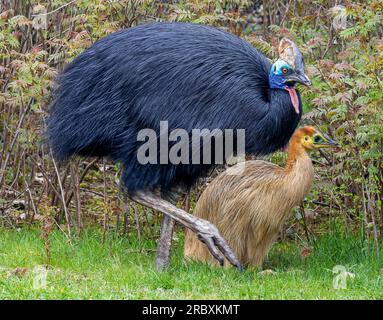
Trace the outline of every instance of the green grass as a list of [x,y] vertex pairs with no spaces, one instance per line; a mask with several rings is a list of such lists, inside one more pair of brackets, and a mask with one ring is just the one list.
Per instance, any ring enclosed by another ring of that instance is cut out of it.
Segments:
[[[176,241],[171,267],[167,272],[156,273],[154,269],[155,244],[152,240],[139,244],[135,239],[121,238],[109,239],[102,245],[100,232],[88,231],[70,245],[64,235],[58,231],[51,234],[51,261],[47,276],[47,284],[45,288],[35,288],[32,283],[35,277],[34,268],[45,263],[44,246],[39,231],[23,229],[19,231],[0,229],[0,299],[383,299],[383,280],[382,261],[367,256],[362,242],[358,239],[339,233],[335,236],[326,236],[318,239],[311,255],[304,259],[300,256],[301,246],[291,243],[278,244],[273,247],[265,267],[273,269],[277,274],[271,275],[260,275],[258,270],[247,270],[241,273],[233,269],[225,269],[200,263],[186,263],[182,257],[182,238]],[[332,269],[337,264],[345,266],[348,271],[355,274],[354,279],[348,279],[346,289],[337,290],[332,287],[333,278]],[[27,268],[26,274],[15,275],[15,268]]]

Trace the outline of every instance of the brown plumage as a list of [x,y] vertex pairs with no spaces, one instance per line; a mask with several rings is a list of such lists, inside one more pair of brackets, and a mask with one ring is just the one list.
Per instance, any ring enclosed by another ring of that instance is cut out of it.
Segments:
[[[202,194],[197,203],[194,214],[211,222],[217,227],[243,265],[261,266],[284,221],[295,206],[299,205],[309,191],[314,177],[314,169],[308,151],[319,148],[334,146],[336,143],[312,127],[307,126],[296,130],[289,143],[288,150],[288,159],[285,167],[280,167],[272,163],[258,160],[248,161],[230,168],[213,180]],[[196,237],[193,233],[187,230],[186,234],[184,254],[186,258],[216,263],[208,250]]]

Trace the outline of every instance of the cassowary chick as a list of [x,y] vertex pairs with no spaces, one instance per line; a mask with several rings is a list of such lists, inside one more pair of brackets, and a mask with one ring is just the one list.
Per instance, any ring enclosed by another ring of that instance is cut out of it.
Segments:
[[[312,127],[306,126],[296,130],[291,139],[288,146],[288,159],[285,167],[281,167],[272,163],[259,160],[250,161],[231,167],[212,181],[200,197],[195,209],[194,215],[212,222],[219,230],[227,242],[233,249],[242,264],[257,267],[262,265],[263,261],[282,226],[283,223],[294,207],[300,204],[311,187],[314,175],[314,169],[308,152],[316,149],[336,146],[335,142]],[[186,258],[204,261],[214,262],[214,259],[206,248],[193,233],[187,230],[185,241],[184,254]]]

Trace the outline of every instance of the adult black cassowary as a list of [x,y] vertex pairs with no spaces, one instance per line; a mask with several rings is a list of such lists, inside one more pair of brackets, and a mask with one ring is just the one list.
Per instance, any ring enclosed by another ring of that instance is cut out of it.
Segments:
[[144,143],[137,138],[141,129],[151,129],[160,135],[160,121],[167,121],[169,130],[183,128],[190,136],[193,129],[244,129],[246,136],[245,145],[246,153],[255,155],[268,154],[285,146],[296,128],[302,114],[302,107],[299,95],[294,88],[295,83],[311,84],[304,72],[303,58],[297,47],[290,40],[284,39],[280,43],[278,60],[272,66],[267,58],[242,39],[230,34],[211,27],[184,23],[152,23],[114,33],[97,42],[67,65],[59,77],[48,121],[48,135],[54,156],[61,161],[75,154],[86,156],[105,156],[122,163],[123,169],[122,183],[131,199],[165,214],[162,226],[160,246],[157,252],[157,269],[167,265],[174,219],[194,231],[208,247],[213,256],[223,264],[224,256],[233,264],[240,267],[238,260],[214,226],[208,222],[193,216],[178,208],[170,202],[177,190],[191,187],[199,177],[205,176],[217,164],[159,163],[143,164],[138,161],[137,150]]

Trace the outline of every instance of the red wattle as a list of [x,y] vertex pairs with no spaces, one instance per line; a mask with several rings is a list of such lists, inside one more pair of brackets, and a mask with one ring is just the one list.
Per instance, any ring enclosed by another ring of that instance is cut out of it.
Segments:
[[297,93],[295,89],[296,88],[286,86],[285,89],[286,90],[288,91],[295,111],[298,115],[299,113],[299,101]]

